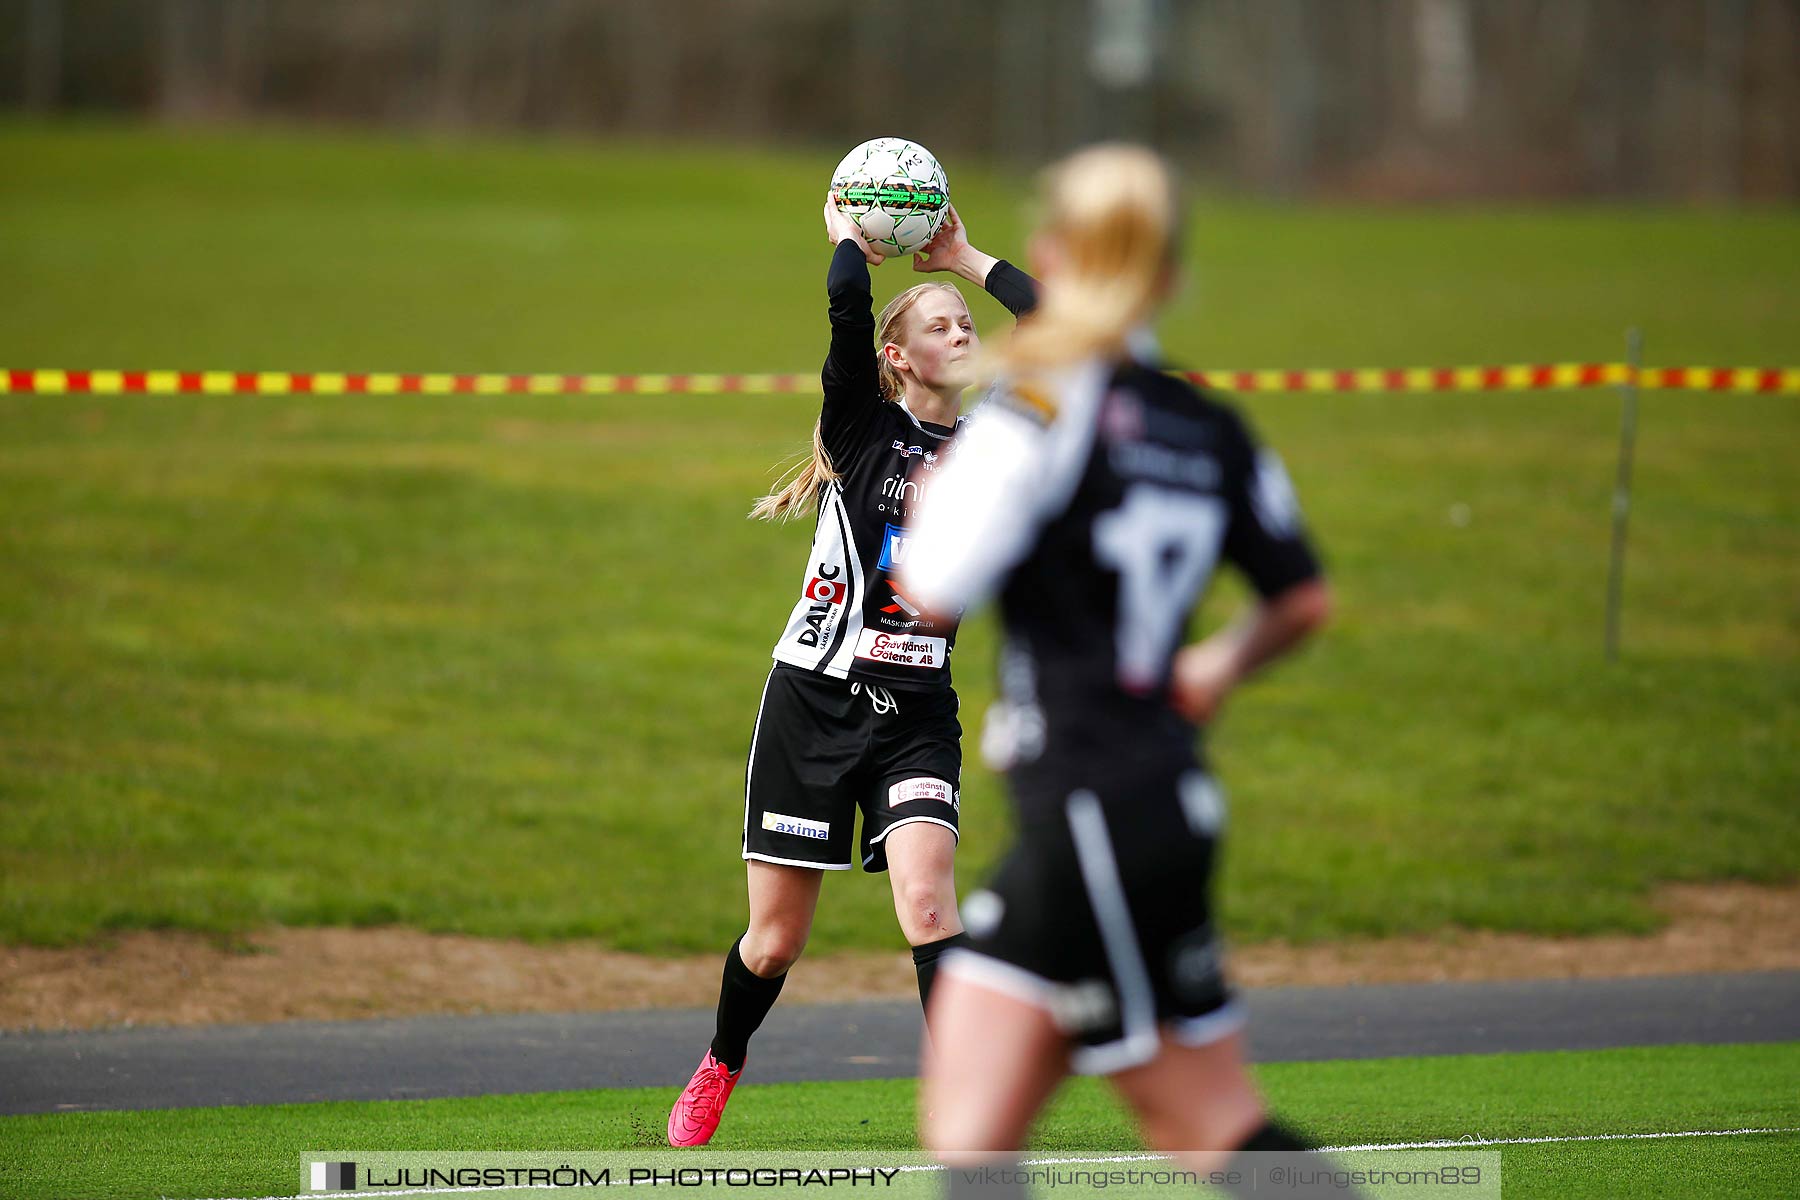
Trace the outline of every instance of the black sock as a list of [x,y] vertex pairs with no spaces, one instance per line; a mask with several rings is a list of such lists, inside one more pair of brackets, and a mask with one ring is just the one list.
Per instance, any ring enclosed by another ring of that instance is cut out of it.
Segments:
[[[1221,1189],[1229,1196],[1255,1197],[1261,1200],[1277,1197],[1287,1200],[1353,1200],[1363,1194],[1360,1190],[1337,1186],[1326,1174],[1334,1165],[1328,1157],[1318,1154],[1316,1144],[1291,1129],[1267,1120],[1235,1150],[1222,1170],[1242,1174],[1249,1182],[1239,1186],[1223,1185]],[[1285,1167],[1285,1178],[1280,1182],[1271,1179],[1271,1167]]]
[[970,939],[966,932],[959,932],[946,938],[912,947],[912,955],[917,974],[922,1007],[928,1008],[930,994],[935,977],[939,957],[949,949],[967,945]]
[[768,979],[753,974],[744,963],[740,953],[741,936],[732,946],[725,961],[716,1020],[716,1031],[711,1046],[712,1055],[734,1073],[743,1069],[749,1040],[760,1026],[782,990],[787,973]]
[[1236,1152],[1302,1152],[1315,1150],[1318,1146],[1299,1133],[1266,1118],[1264,1123],[1239,1145]]

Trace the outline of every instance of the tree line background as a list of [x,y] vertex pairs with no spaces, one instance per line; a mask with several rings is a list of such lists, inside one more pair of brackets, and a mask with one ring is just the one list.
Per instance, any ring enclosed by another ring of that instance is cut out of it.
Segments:
[[910,0],[893,6],[828,0],[0,0],[0,107],[37,112],[133,112],[172,122],[283,119],[418,129],[528,130],[648,138],[672,136],[845,146],[877,133],[910,136],[944,152],[1030,163],[1100,135],[1147,139],[1215,182],[1264,194],[1385,198],[1594,196],[1716,201],[1792,200],[1800,191],[1800,8],[1793,0]]

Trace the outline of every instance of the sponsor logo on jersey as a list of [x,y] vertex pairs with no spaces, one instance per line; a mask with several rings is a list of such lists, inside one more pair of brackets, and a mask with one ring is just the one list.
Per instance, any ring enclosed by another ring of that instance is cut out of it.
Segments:
[[884,613],[891,614],[905,613],[909,617],[916,618],[922,616],[922,610],[904,596],[896,582],[892,579],[883,580],[892,592],[892,602],[879,610]]
[[881,490],[882,499],[875,506],[877,512],[904,520],[910,515],[911,505],[922,498],[922,486],[919,482],[909,479],[903,474],[895,474],[884,480]]
[[807,583],[805,595],[807,599],[814,602],[835,605],[843,602],[847,589],[843,582],[816,576]]
[[[926,612],[915,602],[906,597],[897,582],[891,578],[884,578],[884,582],[890,591],[890,603],[881,607],[874,619],[878,623],[888,628],[897,630],[930,629],[938,628],[939,622],[935,616]],[[953,617],[961,616],[959,611]]]
[[945,638],[892,634],[865,629],[858,636],[855,653],[857,658],[891,665],[924,668],[937,668],[945,665],[947,658],[947,642]]
[[909,533],[903,528],[894,526],[890,523],[885,525],[881,555],[877,567],[882,570],[898,570],[904,562],[910,541]]
[[918,777],[893,784],[889,790],[889,807],[896,808],[914,801],[934,801],[947,804],[956,812],[960,812],[958,792],[947,782],[933,777]]
[[918,482],[908,479],[903,475],[897,474],[887,478],[882,485],[881,492],[884,497],[902,502],[914,501],[920,498],[922,488]]
[[922,446],[905,444],[897,439],[892,442],[892,450],[899,452],[903,458],[908,459],[916,455],[922,456],[924,469],[929,470],[935,470],[939,460],[938,452],[925,450]]
[[795,816],[765,811],[762,818],[762,826],[765,830],[818,840],[829,840],[830,822],[821,822]]
[[845,584],[838,578],[842,573],[842,567],[819,562],[816,575],[806,585],[804,599],[810,602],[803,620],[806,626],[795,638],[799,645],[816,649],[829,637],[841,614],[840,607],[844,602],[847,590]]

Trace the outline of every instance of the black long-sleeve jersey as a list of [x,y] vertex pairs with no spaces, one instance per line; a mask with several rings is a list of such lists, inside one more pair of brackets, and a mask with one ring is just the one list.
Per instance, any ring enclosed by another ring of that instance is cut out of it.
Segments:
[[985,749],[1016,772],[1027,807],[1039,781],[1058,797],[1083,773],[1125,767],[1118,755],[1127,748],[1137,767],[1194,761],[1194,729],[1169,706],[1172,660],[1204,588],[1221,557],[1241,569],[1261,596],[1272,596],[1319,574],[1285,470],[1273,452],[1261,449],[1233,409],[1143,363],[1093,360],[1061,373],[1045,387],[1002,384],[960,440],[957,457],[933,482],[922,508],[905,583],[927,607],[959,608],[997,589],[1005,636],[1000,665],[1002,697],[990,719]]
[[[839,243],[827,277],[832,341],[822,372],[821,434],[838,479],[821,486],[814,535],[799,599],[772,654],[778,662],[833,676],[908,688],[948,687],[956,620],[928,615],[897,583],[910,543],[909,524],[920,487],[914,473],[935,474],[965,417],[954,428],[919,421],[903,406],[880,398],[869,267],[853,241]],[[984,287],[1017,317],[1036,306],[1036,286],[1028,275],[1003,260],[990,270]]]

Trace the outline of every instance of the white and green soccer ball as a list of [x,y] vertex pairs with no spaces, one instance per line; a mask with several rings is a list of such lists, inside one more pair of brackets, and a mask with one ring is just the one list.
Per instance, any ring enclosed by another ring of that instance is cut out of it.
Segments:
[[903,256],[918,250],[937,233],[949,209],[949,191],[945,171],[933,155],[922,146],[902,138],[882,137],[862,143],[845,156],[833,173],[831,188],[837,208],[857,225],[871,248],[883,257]]

